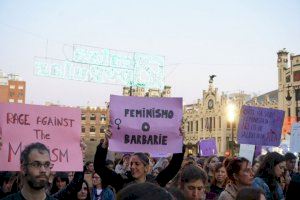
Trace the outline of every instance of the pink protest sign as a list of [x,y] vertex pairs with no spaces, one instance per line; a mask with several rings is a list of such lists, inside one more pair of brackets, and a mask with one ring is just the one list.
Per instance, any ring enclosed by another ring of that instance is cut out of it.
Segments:
[[52,106],[43,106],[19,104],[0,104],[0,134],[2,131],[2,137],[3,145],[0,151],[0,171],[20,171],[20,154],[22,150],[27,145],[34,142],[39,142],[44,144],[49,148],[50,152],[51,161],[54,165],[53,171],[82,171],[82,155],[80,147],[81,112],[79,108],[71,108]]
[[110,100],[110,123],[112,127],[112,137],[109,143],[109,147],[111,151],[126,152],[172,153],[178,153],[182,152],[182,137],[179,130],[182,118],[182,98],[160,98],[121,96],[111,95]]

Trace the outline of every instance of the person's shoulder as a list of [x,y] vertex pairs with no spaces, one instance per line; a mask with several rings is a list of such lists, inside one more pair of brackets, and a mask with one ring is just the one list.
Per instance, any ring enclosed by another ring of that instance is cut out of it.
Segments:
[[21,192],[16,192],[18,193],[14,193],[7,196],[1,199],[2,200],[24,200],[24,199],[20,193]]
[[55,198],[47,194],[46,200],[57,200],[57,198]]

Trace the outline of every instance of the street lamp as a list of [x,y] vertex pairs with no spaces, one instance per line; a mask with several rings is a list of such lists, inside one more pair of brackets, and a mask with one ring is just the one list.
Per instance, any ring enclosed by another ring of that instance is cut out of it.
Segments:
[[234,153],[234,144],[233,146],[234,142],[233,143],[234,139],[234,135],[233,124],[235,120],[236,112],[236,107],[235,105],[230,103],[230,104],[227,105],[227,119],[230,123],[231,127],[231,144],[232,142],[231,149],[231,153],[232,157]]

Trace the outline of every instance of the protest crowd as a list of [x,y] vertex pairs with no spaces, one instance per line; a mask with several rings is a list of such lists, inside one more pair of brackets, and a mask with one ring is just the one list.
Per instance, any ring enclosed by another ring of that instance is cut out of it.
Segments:
[[[147,148],[139,149],[148,145],[141,143],[134,147],[136,151],[119,151],[119,159],[112,160],[108,159],[108,152],[121,145],[115,145],[113,138],[118,136],[119,127],[121,119],[117,122],[115,127],[111,126],[106,130],[105,139],[101,139],[95,149],[94,160],[85,160],[85,154],[86,146],[83,140],[79,141],[79,136],[76,146],[82,155],[70,154],[72,159],[85,164],[80,166],[80,171],[53,170],[54,163],[51,159],[52,151],[42,142],[36,141],[26,144],[20,153],[19,162],[19,171],[0,171],[0,199],[7,200],[50,200],[54,199],[79,200],[187,200],[293,200],[299,199],[298,192],[300,188],[300,168],[297,156],[291,152],[281,154],[271,150],[265,154],[255,155],[250,159],[233,155],[223,156],[218,156],[215,150],[208,156],[201,155],[204,149],[197,156],[188,154],[182,140],[184,134],[183,123],[175,111],[172,120],[180,119],[176,130],[178,134],[180,151],[173,151],[173,154],[162,156],[155,156],[147,152]],[[0,137],[0,155],[4,150],[5,141]],[[150,128],[150,123],[142,127],[144,135]],[[64,164],[65,169],[75,169],[69,164]],[[153,148],[161,148],[167,145],[153,146]],[[168,145],[172,138],[168,135]],[[134,144],[126,144],[130,149]],[[16,150],[11,152],[16,155]],[[67,156],[67,150],[63,156]],[[12,159],[10,154],[8,161]]]
[[[251,199],[264,200],[297,199],[297,192],[300,188],[300,168],[296,166],[297,157],[289,152],[284,155],[274,152],[270,152],[265,155],[258,156],[252,164],[246,158],[217,156],[203,157],[199,156],[195,157],[190,155],[184,156],[184,148],[182,153],[173,154],[170,158],[152,158],[148,153],[126,153],[117,163],[106,159],[109,144],[108,139],[99,143],[95,153],[94,161],[87,161],[82,172],[60,172],[52,173],[49,151],[46,146],[40,143],[32,143],[23,150],[20,157],[21,167],[21,172],[0,172],[0,199],[51,199],[110,200],[118,199],[122,200],[129,199],[166,199],[233,200]],[[112,133],[108,132],[106,136],[110,137]]]

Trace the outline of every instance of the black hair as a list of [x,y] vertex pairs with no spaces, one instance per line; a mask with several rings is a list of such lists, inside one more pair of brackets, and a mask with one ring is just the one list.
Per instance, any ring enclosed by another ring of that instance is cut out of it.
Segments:
[[285,161],[289,160],[293,160],[298,158],[293,154],[294,153],[289,152],[288,152],[284,155]]
[[4,172],[0,172],[0,187],[1,189],[4,183],[8,183],[11,179],[13,176],[13,174],[12,173],[7,171],[2,171]]
[[51,188],[50,190],[50,194],[54,194],[59,191],[59,189],[56,184],[56,183],[58,179],[59,178],[62,182],[66,182],[66,185],[70,184],[69,183],[68,173],[64,172],[56,172],[56,174],[55,175],[52,183],[53,183]]
[[50,153],[49,149],[43,144],[38,142],[36,143],[32,143],[26,146],[22,152],[21,151],[20,160],[21,165],[24,165],[28,164],[29,156],[29,155],[34,149],[38,150],[39,153],[43,153],[45,150],[49,155],[50,157]]
[[240,190],[239,191],[236,197],[236,200],[260,200],[261,195],[264,195],[265,196],[264,192],[261,189],[252,187],[246,187]]
[[245,161],[248,165],[249,161],[246,158],[242,157],[240,158],[237,157],[230,159],[226,167],[227,175],[230,180],[234,183],[235,183],[235,181],[234,174],[238,174],[242,167],[242,165]]
[[207,176],[206,172],[197,166],[193,165],[186,165],[182,170],[181,177],[181,181],[182,183],[186,183],[197,180],[202,180],[204,184],[205,185],[208,179]]
[[152,199],[159,200],[172,200],[173,196],[165,189],[157,185],[151,183],[145,182],[146,183],[131,184],[128,186],[122,189],[117,195],[117,200],[154,200]]
[[[82,184],[85,184],[86,184],[87,188],[87,196],[86,200],[90,200],[91,198],[89,187],[89,185],[86,180],[83,180]],[[79,187],[77,191],[71,193],[70,199],[71,199],[74,200],[72,199],[76,200],[79,199],[77,197],[77,193],[80,192],[80,191],[82,187],[82,185],[81,185],[80,189]]]
[[277,182],[277,177],[276,177],[274,169],[276,165],[284,161],[286,161],[285,160],[284,156],[276,152],[269,152],[264,158],[260,165],[260,166],[257,172],[256,176],[261,178],[265,181],[268,186],[270,190],[273,195],[273,198],[275,199],[279,198],[277,197],[276,188],[278,183]]

